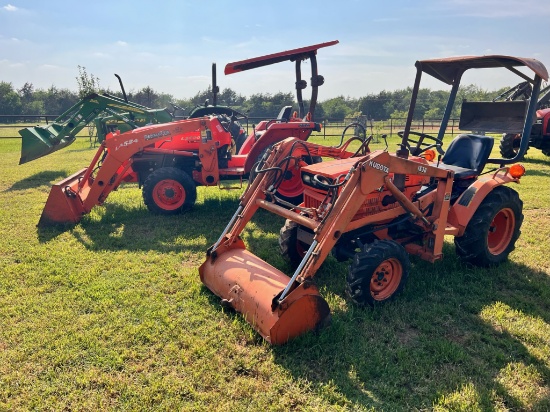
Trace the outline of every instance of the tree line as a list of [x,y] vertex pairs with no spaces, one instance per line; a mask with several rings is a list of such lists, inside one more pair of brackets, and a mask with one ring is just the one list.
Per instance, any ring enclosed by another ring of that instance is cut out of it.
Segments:
[[[101,88],[98,78],[87,73],[85,68],[78,66],[80,75],[76,78],[78,86],[77,91],[57,87],[53,85],[46,89],[37,89],[29,81],[17,89],[11,82],[0,81],[0,115],[59,115],[76,103],[84,96],[91,92],[107,93],[123,98],[122,92]],[[369,94],[363,97],[355,98],[341,96],[318,102],[315,115],[316,120],[328,119],[338,121],[363,115],[369,119],[380,120],[406,117],[412,92],[411,87],[403,89]],[[246,97],[229,88],[224,88],[217,96],[217,104],[231,107],[250,117],[259,118],[274,118],[283,106],[292,105],[296,107],[295,97],[292,92],[266,93],[259,93]],[[197,93],[191,98],[177,98],[170,94],[159,92],[148,86],[136,91],[131,90],[127,94],[128,100],[152,108],[171,107],[171,102],[185,109],[186,115],[194,108],[208,102],[212,104],[212,91],[210,87]],[[438,119],[442,117],[450,91],[422,89],[419,92],[414,118]],[[472,101],[491,100],[508,88],[491,91],[486,91],[473,84],[460,87],[457,103],[465,99]],[[458,117],[459,103],[453,110],[452,117]]]

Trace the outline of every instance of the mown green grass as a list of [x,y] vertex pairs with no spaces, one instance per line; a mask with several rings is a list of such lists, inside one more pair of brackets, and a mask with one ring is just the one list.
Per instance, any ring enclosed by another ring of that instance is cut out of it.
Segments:
[[[14,138],[19,139],[20,137],[19,130],[23,128],[28,127],[38,126],[47,127],[47,124],[43,123],[44,124],[36,124],[34,125],[30,123],[20,124],[15,123],[13,124],[0,124],[0,138]],[[82,130],[77,133],[77,137],[81,137],[90,139],[90,133],[88,128],[84,127]],[[91,139],[92,141],[95,139]]]
[[[515,188],[523,198],[525,219],[521,236],[509,262],[491,270],[467,267],[457,259],[451,239],[446,243],[444,260],[433,265],[414,258],[412,272],[403,294],[393,302],[373,309],[355,307],[344,295],[347,266],[329,257],[315,278],[333,313],[332,325],[316,334],[310,333],[280,347],[269,347],[239,315],[223,310],[217,299],[200,283],[197,267],[204,261],[206,248],[215,241],[233,213],[241,190],[223,191],[213,188],[199,188],[196,208],[183,216],[163,217],[149,215],[136,185],[124,185],[77,225],[59,229],[38,229],[36,225],[52,184],[88,164],[95,151],[84,138],[64,150],[18,167],[20,141],[13,139],[0,140],[0,410],[378,410],[395,411],[428,410],[496,411],[513,410],[546,411],[550,409],[550,264],[548,235],[550,231],[550,159],[532,148],[525,163],[528,173]],[[261,212],[243,233],[246,244],[255,254],[289,274],[291,268],[277,253],[277,237],[283,219]]]

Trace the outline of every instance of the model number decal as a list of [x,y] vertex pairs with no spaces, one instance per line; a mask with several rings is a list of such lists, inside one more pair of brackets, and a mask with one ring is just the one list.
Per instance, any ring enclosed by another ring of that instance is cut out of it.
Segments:
[[386,166],[378,163],[371,160],[372,161],[369,161],[368,165],[373,168],[384,172],[387,173],[389,173],[389,168]]
[[115,149],[115,151],[121,148],[129,146],[135,143],[138,143],[138,139],[132,139],[125,141],[119,144]]

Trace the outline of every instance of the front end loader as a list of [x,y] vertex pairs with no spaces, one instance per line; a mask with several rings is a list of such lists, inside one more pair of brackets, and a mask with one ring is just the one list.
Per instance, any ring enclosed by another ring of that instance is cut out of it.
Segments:
[[[142,127],[123,133],[117,132],[110,134],[109,138],[103,141],[89,166],[53,185],[40,219],[38,226],[47,226],[59,224],[76,223],[95,206],[103,203],[111,191],[116,190],[121,183],[132,177],[131,170],[135,156],[156,156],[160,155],[176,157],[182,163],[194,164],[201,159],[217,159],[218,148],[228,148],[231,143],[231,135],[221,124],[216,116],[194,119],[189,119],[163,124]],[[194,184],[189,176],[185,175],[180,187],[169,189],[175,191],[171,197],[173,207],[181,207],[194,200],[189,198],[194,192],[188,189]],[[172,141],[183,141],[197,150],[176,150],[168,145]],[[198,179],[208,180],[211,176],[211,171],[204,166],[197,175]],[[160,192],[163,186],[161,182],[158,196],[164,196]],[[165,168],[174,171],[179,169]],[[194,137],[198,132],[198,138]]]
[[[141,186],[145,205],[153,213],[171,215],[189,210],[196,203],[196,186],[215,186],[225,179],[242,179],[249,175],[257,162],[270,147],[289,136],[305,142],[313,131],[321,131],[321,125],[313,120],[318,88],[323,82],[323,78],[317,72],[316,54],[319,49],[337,44],[338,40],[231,63],[226,66],[225,73],[229,74],[286,61],[295,61],[299,112],[292,112],[292,106],[284,107],[277,118],[260,122],[248,137],[237,120],[238,112],[225,107],[207,105],[194,110],[188,120],[162,122],[125,131],[117,130],[107,134],[90,165],[53,186],[39,222],[39,226],[70,223],[76,223],[96,205],[102,204],[110,192],[124,182],[137,182]],[[297,167],[288,170],[278,186],[278,195],[282,200],[297,203],[304,191]],[[306,84],[301,78],[301,62],[310,59],[312,74],[312,95],[308,112],[304,114],[302,91]],[[85,114],[82,107],[78,110],[79,116],[72,114],[73,121],[65,121],[65,127],[75,126],[77,120],[83,123],[98,113],[99,108],[94,109],[93,104],[105,101],[105,96],[92,95],[88,100]],[[56,123],[43,132],[50,135],[43,143],[51,145],[55,131],[57,138],[65,133],[58,132]],[[315,162],[318,158],[307,157],[301,160],[300,166]],[[44,156],[48,150],[57,150],[61,143],[57,142],[46,150],[39,149]],[[93,190],[87,188],[99,179],[104,186]],[[207,137],[203,136],[200,121],[205,124]],[[345,151],[342,147],[334,150],[338,156]],[[74,128],[71,137],[66,138],[66,145],[74,139]],[[102,110],[109,113],[110,109],[103,103]],[[121,117],[120,113],[112,112],[113,116]],[[33,128],[32,134],[39,129]]]
[[[538,60],[505,56],[469,56],[419,61],[406,126],[400,134],[401,142],[395,154],[386,150],[364,151],[351,157],[299,167],[304,187],[304,202],[298,206],[281,203],[277,198],[277,186],[288,169],[294,167],[305,156],[321,153],[321,147],[289,138],[276,145],[256,168],[257,175],[242,196],[237,211],[214,245],[208,249],[206,261],[199,268],[201,280],[212,292],[221,298],[221,303],[240,312],[262,337],[272,344],[280,344],[326,324],[330,317],[330,309],[312,279],[331,252],[339,260],[351,259],[347,280],[346,292],[351,300],[360,305],[377,305],[389,300],[402,291],[410,271],[410,254],[433,263],[442,259],[445,235],[454,236],[457,254],[463,261],[480,266],[494,266],[506,260],[519,236],[523,218],[521,198],[507,184],[519,182],[526,169],[515,162],[523,156],[527,143],[523,140],[517,156],[512,159],[490,158],[494,142],[490,137],[467,133],[456,136],[444,152],[442,143],[463,73],[469,69],[506,68],[532,83],[533,97],[529,106],[503,112],[501,102],[479,102],[462,107],[461,124],[466,130],[494,130],[504,123],[510,125],[522,118],[523,136],[530,135],[541,80],[549,77],[546,69]],[[289,276],[248,251],[240,235],[259,208],[287,219],[278,239],[282,252],[296,269]],[[444,117],[437,137],[411,130],[414,110],[423,73],[452,86]],[[534,73],[532,79],[517,68]]]
[[117,121],[119,130],[123,124],[125,131],[149,124],[166,123],[174,120],[174,116],[165,109],[151,109],[133,102],[129,102],[112,95],[92,93],[86,96],[58,117],[50,125],[24,128],[19,131],[22,138],[20,165],[50,154],[72,144],[75,140],[78,133],[91,122],[98,120],[98,116],[107,113],[111,118],[105,118],[103,122],[96,123],[96,127],[100,135],[110,132],[105,129],[107,120],[111,119]]

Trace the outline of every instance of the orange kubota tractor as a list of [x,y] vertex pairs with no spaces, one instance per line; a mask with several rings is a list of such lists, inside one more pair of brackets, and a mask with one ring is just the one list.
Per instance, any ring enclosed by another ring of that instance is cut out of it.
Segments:
[[[267,148],[288,137],[293,137],[301,141],[307,140],[312,132],[321,130],[321,125],[313,120],[319,87],[325,80],[318,74],[316,56],[318,49],[334,45],[339,41],[332,41],[232,63],[226,64],[225,75],[285,61],[295,61],[296,86],[299,111],[292,113],[292,106],[284,107],[277,118],[260,122],[249,136],[244,139],[242,127],[235,127],[235,115],[227,108],[207,107],[193,111],[194,118],[140,127],[124,132],[117,131],[107,134],[91,163],[88,167],[54,185],[51,190],[38,226],[69,223],[76,223],[96,205],[103,203],[111,191],[116,189],[123,182],[139,182],[143,187],[144,202],[151,212],[166,214],[180,213],[192,207],[196,199],[196,185],[217,186],[222,179],[238,179],[249,174],[253,166]],[[282,199],[293,201],[301,197],[303,188],[297,167],[285,175],[277,192]],[[301,62],[309,59],[311,66],[311,96],[308,113],[304,108],[302,90],[307,87],[307,82],[301,78]]]
[[[304,187],[304,203],[297,207],[276,203],[276,188],[284,174],[305,156],[322,154],[322,147],[290,138],[276,145],[257,168],[257,176],[242,196],[237,211],[217,241],[208,251],[206,260],[199,269],[201,281],[227,305],[242,313],[247,321],[271,344],[281,344],[309,330],[316,329],[329,319],[330,309],[313,282],[313,277],[332,250],[339,260],[351,258],[346,290],[351,300],[361,305],[385,302],[402,290],[410,271],[409,254],[431,262],[441,259],[445,234],[454,236],[457,254],[461,259],[474,265],[489,266],[503,262],[514,248],[523,218],[522,203],[517,192],[505,184],[518,183],[525,170],[522,165],[513,163],[524,155],[528,141],[523,139],[517,156],[512,159],[489,158],[494,142],[491,137],[462,134],[453,139],[445,153],[441,146],[463,73],[469,69],[506,68],[531,82],[533,89],[531,103],[517,112],[502,111],[504,102],[465,102],[461,110],[466,116],[461,122],[465,130],[481,130],[498,132],[503,120],[508,124],[522,118],[523,136],[530,136],[541,80],[549,77],[546,69],[538,60],[495,55],[479,57],[457,57],[416,62],[417,73],[407,120],[397,153],[380,150],[349,158],[308,165],[300,168]],[[264,209],[287,219],[279,238],[282,252],[289,257],[296,269],[290,277],[248,251],[239,235],[258,209]],[[452,86],[444,117],[437,137],[411,130],[412,119],[423,73]],[[534,73],[532,79],[522,71]]]

